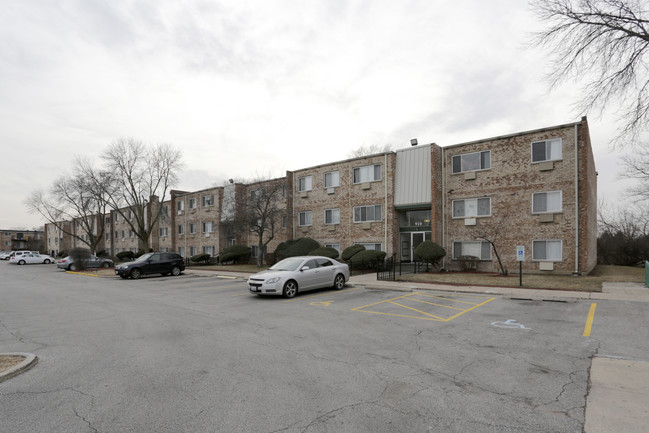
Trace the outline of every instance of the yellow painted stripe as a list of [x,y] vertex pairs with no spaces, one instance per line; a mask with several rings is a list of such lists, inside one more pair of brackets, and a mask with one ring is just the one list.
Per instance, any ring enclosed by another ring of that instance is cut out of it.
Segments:
[[446,321],[450,321],[456,318],[465,313],[475,309],[483,305],[496,299],[497,298],[491,298],[487,300],[466,310],[446,319]]
[[452,298],[453,297],[438,296],[428,295],[427,294],[423,295],[423,296],[431,298],[435,298],[439,299],[448,300],[455,302],[473,305],[477,305],[476,304],[475,302],[462,301],[458,299]]
[[96,274],[91,274],[79,272],[67,271],[65,272],[69,274],[83,275],[87,276],[98,277],[98,275]]
[[303,297],[298,297],[291,299],[283,301],[284,302],[288,302],[299,301],[318,297],[325,296],[329,296],[336,293],[340,293],[350,291],[357,290],[361,287],[358,287],[354,288],[339,290],[333,292],[329,292],[316,295],[309,296]]
[[360,310],[360,312],[375,314],[392,316],[399,317],[418,319],[425,320],[436,321],[441,322],[445,322],[445,320],[443,319],[433,318],[418,316],[405,315],[401,314],[387,313],[375,311],[368,311]]
[[396,302],[389,302],[389,303],[408,309],[412,310],[425,315],[431,317],[441,320],[446,320],[441,317],[413,308]]
[[412,294],[406,294],[408,295],[404,295],[386,300],[380,301],[363,306],[354,308],[353,307],[352,311],[355,311],[363,309],[369,307],[383,303],[404,298],[406,298],[412,296]]
[[587,337],[590,336],[593,322],[594,318],[594,314],[596,309],[597,304],[596,303],[592,303],[589,311],[585,327],[583,334],[583,336]]
[[455,310],[465,311],[464,309],[435,303],[417,299],[413,297],[408,299],[418,302],[427,304]]

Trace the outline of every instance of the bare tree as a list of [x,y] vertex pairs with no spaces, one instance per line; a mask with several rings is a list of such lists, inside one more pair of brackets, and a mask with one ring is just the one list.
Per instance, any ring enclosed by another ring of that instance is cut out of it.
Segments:
[[258,250],[256,260],[258,268],[262,266],[267,245],[275,238],[277,229],[282,227],[282,219],[286,212],[286,178],[269,179],[261,177],[247,183],[247,197],[237,197],[233,204],[234,208],[233,217],[224,225],[245,236],[251,233],[256,234]]
[[349,152],[348,158],[356,158],[370,155],[383,153],[392,151],[392,145],[388,144],[381,146],[376,144],[368,145],[367,146],[363,145]]
[[486,225],[481,226],[476,235],[476,239],[484,240],[490,244],[497,259],[501,275],[507,275],[507,271],[504,267],[498,251],[498,246],[501,239],[502,235],[506,233],[508,228],[507,221],[508,223],[508,214],[504,214],[499,218],[495,219]]
[[649,150],[645,147],[638,147],[633,153],[632,155],[626,155],[622,157],[625,168],[621,175],[622,178],[631,179],[638,181],[628,188],[626,192],[630,197],[644,201],[649,200],[649,188],[646,187],[649,185]]
[[[162,207],[159,203],[163,201],[170,189],[178,183],[178,173],[182,166],[181,155],[180,151],[167,144],[149,146],[131,138],[119,139],[110,145],[107,151],[102,154],[105,170],[113,175],[112,182],[103,188],[107,193],[109,206],[126,221],[139,240],[140,248],[145,250],[149,245],[149,240],[162,212]],[[92,168],[87,167],[87,177],[93,179],[98,185],[100,178]],[[131,211],[134,218],[129,218]]]
[[[40,214],[50,223],[66,234],[86,245],[95,253],[104,236],[105,222],[104,217],[107,207],[107,196],[103,188],[97,188],[95,184],[86,177],[77,165],[77,171],[72,175],[62,176],[56,180],[48,192],[40,190],[32,192],[25,202],[31,212]],[[105,182],[110,182],[104,177],[105,173],[100,175]],[[65,224],[68,220],[72,224]]]
[[624,137],[636,140],[649,122],[649,59],[646,54],[649,47],[649,24],[647,7],[638,0],[534,0],[532,6],[538,17],[548,26],[544,31],[535,35],[534,44],[550,48],[554,56],[553,70],[548,77],[552,86],[576,78],[588,80],[583,89],[583,96],[576,106],[583,113],[597,108],[600,114],[614,102],[621,108],[618,118],[622,121],[616,142]]

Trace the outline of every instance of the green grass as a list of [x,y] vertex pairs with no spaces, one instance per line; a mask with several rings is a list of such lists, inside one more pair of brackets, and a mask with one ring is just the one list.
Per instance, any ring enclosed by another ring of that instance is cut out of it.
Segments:
[[[602,282],[644,282],[644,268],[603,265],[599,265],[587,276],[577,276],[546,274],[523,275],[523,282],[522,287],[526,288],[602,292]],[[479,286],[519,287],[519,275],[504,276],[493,273],[469,272],[444,272],[442,273],[433,273],[405,275],[398,279],[402,281],[407,281]]]

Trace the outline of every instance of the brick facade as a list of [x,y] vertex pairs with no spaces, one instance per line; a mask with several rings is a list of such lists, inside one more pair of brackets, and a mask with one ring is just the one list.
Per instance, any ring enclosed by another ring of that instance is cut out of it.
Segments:
[[[597,180],[587,121],[585,117],[580,122],[443,147],[433,144],[410,148],[418,152],[405,155],[408,149],[340,161],[287,172],[285,177],[248,184],[232,182],[228,185],[193,192],[173,190],[161,206],[165,209],[151,237],[149,248],[178,252],[185,256],[206,252],[216,255],[229,245],[236,243],[255,248],[258,244],[257,234],[248,230],[234,230],[226,221],[242,218],[243,206],[255,191],[281,182],[287,186],[280,205],[285,220],[277,221],[273,240],[268,244],[267,253],[272,252],[281,241],[309,236],[323,245],[335,246],[340,251],[356,243],[381,249],[398,260],[410,259],[416,243],[430,239],[443,246],[447,253],[443,266],[449,269],[460,269],[464,264],[459,255],[478,255],[477,270],[496,271],[498,266],[494,249],[479,242],[492,241],[506,269],[517,273],[516,246],[523,245],[527,253],[523,265],[524,272],[589,273],[596,264]],[[110,239],[105,245],[111,252],[138,249],[137,238],[130,236],[130,227],[112,212]],[[400,188],[399,207],[395,203],[395,185],[397,177],[417,191],[408,205],[410,187]],[[419,163],[404,162],[401,171],[414,170],[406,175],[396,172],[399,151],[405,156],[401,161],[419,159]],[[430,184],[429,198],[422,202],[420,188],[423,183]],[[420,161],[430,150],[430,167]],[[157,200],[152,200],[149,207],[157,206]]]

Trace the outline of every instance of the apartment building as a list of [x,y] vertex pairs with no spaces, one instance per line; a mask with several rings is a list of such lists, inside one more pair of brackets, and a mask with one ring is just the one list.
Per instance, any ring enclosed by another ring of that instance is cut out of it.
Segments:
[[[577,122],[442,147],[434,143],[420,145],[413,140],[409,148],[314,166],[287,172],[285,177],[246,184],[231,182],[224,186],[195,191],[172,190],[169,199],[159,204],[153,198],[146,211],[149,218],[157,205],[162,206],[161,217],[152,233],[148,248],[177,252],[186,257],[201,253],[217,255],[229,245],[245,244],[256,254],[259,242],[255,231],[237,229],[231,222],[248,218],[245,211],[261,193],[282,184],[280,211],[267,252],[272,252],[280,242],[301,237],[309,237],[340,252],[355,244],[382,251],[400,261],[413,261],[415,248],[423,241],[431,240],[443,246],[447,253],[442,266],[450,270],[462,269],[469,255],[479,271],[496,271],[499,267],[496,252],[509,272],[518,272],[517,247],[523,246],[526,252],[522,267],[525,272],[589,273],[596,264],[596,231],[597,179],[586,117]],[[105,245],[112,255],[125,250],[136,251],[142,247],[121,214],[113,211],[109,216],[111,238]],[[132,214],[122,210],[127,218]]]
[[44,252],[45,243],[45,230],[0,230],[0,241],[2,244],[0,250],[4,251],[19,250],[24,250],[24,249]]

